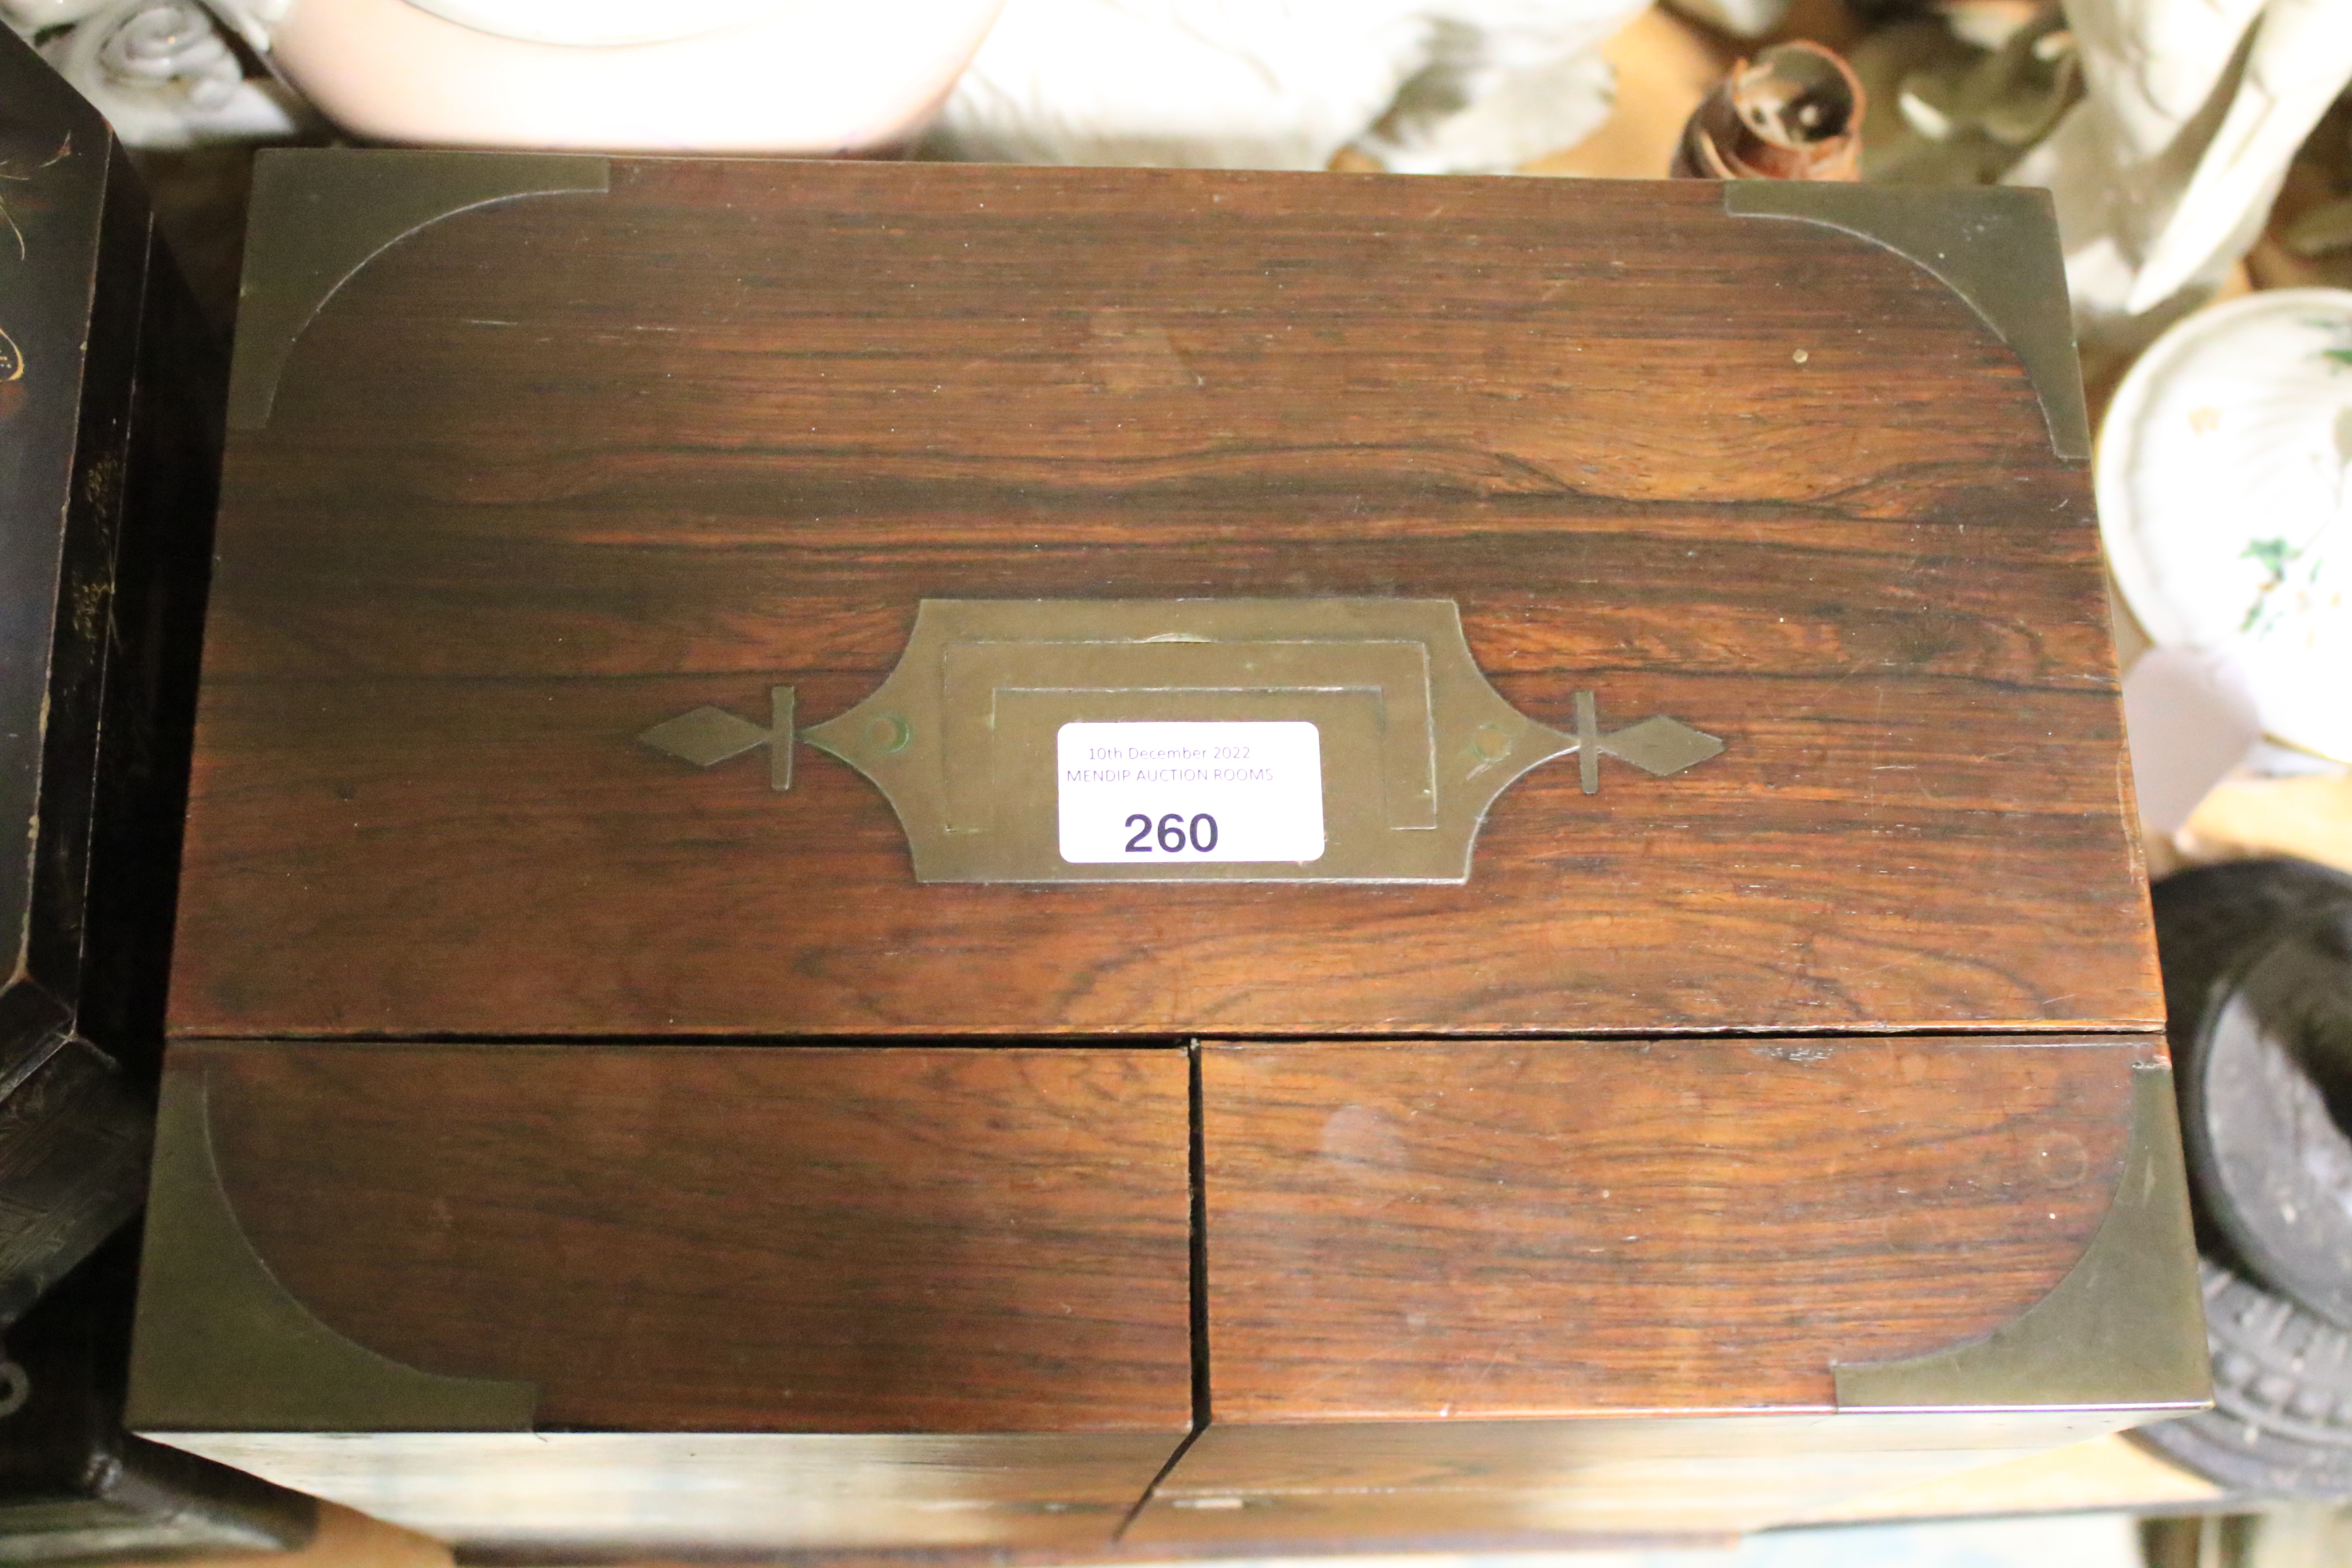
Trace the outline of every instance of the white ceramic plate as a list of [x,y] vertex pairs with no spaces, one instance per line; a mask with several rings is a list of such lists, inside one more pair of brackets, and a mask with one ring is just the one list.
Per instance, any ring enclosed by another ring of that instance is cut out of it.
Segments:
[[2140,359],[2119,387],[2103,424],[2095,479],[2109,565],[2133,612],[2156,643],[2227,652],[2248,673],[2264,731],[2286,743],[2352,762],[2352,290],[2310,289],[2260,292],[2192,315],[2168,331]]

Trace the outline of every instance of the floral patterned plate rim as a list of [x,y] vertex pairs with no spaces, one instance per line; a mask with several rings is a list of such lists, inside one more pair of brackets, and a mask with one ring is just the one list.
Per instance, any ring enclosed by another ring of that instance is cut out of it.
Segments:
[[2352,290],[2309,289],[2259,292],[2205,310],[2174,325],[2144,353],[2118,388],[2103,423],[2095,471],[2103,539],[2117,584],[2135,616],[2158,644],[2223,650],[2246,669],[2265,731],[2283,742],[2352,761]]

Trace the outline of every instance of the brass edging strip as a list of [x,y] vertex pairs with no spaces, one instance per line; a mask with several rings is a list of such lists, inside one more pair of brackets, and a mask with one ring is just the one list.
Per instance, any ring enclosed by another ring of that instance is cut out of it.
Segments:
[[159,1112],[124,1422],[134,1431],[167,1438],[173,1431],[305,1431],[529,1432],[539,1399],[534,1384],[441,1375],[407,1366],[349,1340],[321,1321],[279,1282],[247,1237],[223,1185],[212,1142],[205,1071],[197,1066],[167,1071]]
[[2184,1413],[2210,1404],[2211,1391],[2202,1304],[2171,1072],[2162,1064],[2134,1068],[2132,1129],[2112,1205],[2086,1251],[2051,1292],[2016,1319],[1985,1337],[1912,1359],[1833,1366],[1837,1407],[1842,1414],[2073,1409]]
[[1725,210],[1729,216],[1802,219],[1847,232],[1893,251],[1936,278],[1965,300],[2019,357],[2038,395],[2054,452],[2062,459],[2088,461],[2093,448],[2053,208],[2047,192],[2020,187],[1955,189],[1739,179],[1724,184]]
[[264,152],[257,156],[228,399],[229,428],[257,430],[268,424],[279,380],[298,339],[331,297],[377,256],[424,227],[461,212],[527,195],[608,193],[610,160],[596,154],[425,152],[402,150],[289,149]]

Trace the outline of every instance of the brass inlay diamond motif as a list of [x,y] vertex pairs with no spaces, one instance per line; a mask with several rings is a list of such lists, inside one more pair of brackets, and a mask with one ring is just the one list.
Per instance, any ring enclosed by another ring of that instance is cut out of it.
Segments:
[[[1725,750],[1722,740],[1664,715],[1647,718],[1622,730],[1594,737],[1589,742],[1596,752],[1616,756],[1656,776],[1669,775],[1712,758]],[[1580,748],[1586,738],[1580,732]]]
[[711,707],[703,707],[647,729],[638,738],[642,742],[700,766],[710,766],[770,741],[770,732],[725,710]]

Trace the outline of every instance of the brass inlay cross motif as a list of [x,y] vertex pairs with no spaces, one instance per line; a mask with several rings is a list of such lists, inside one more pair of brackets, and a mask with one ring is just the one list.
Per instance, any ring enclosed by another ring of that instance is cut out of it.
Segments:
[[1599,761],[1601,754],[1614,755],[1658,777],[1675,773],[1722,752],[1724,742],[1668,716],[1654,716],[1606,735],[1599,731],[1595,696],[1591,690],[1577,690],[1574,695],[1577,726],[1577,742],[1569,749],[1579,756],[1581,789],[1587,795],[1598,794],[1600,783]]
[[772,723],[764,729],[725,710],[705,706],[652,726],[636,737],[643,744],[705,768],[764,745],[770,749],[771,788],[780,792],[789,790],[792,783],[794,732],[795,691],[792,686],[771,687]]

